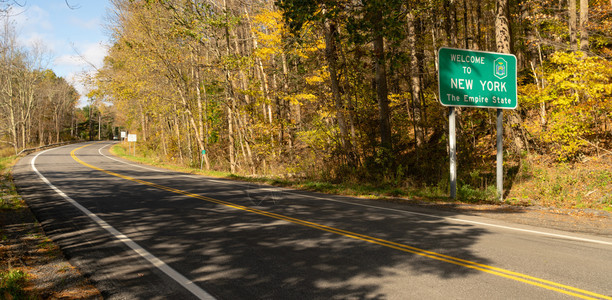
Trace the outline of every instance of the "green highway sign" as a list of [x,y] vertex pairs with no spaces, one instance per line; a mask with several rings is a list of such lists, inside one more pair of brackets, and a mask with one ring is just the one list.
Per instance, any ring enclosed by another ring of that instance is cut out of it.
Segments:
[[439,94],[441,104],[445,106],[479,107],[484,108],[516,109],[518,103],[517,98],[517,67],[515,55],[450,48],[440,48],[438,52],[439,70]]

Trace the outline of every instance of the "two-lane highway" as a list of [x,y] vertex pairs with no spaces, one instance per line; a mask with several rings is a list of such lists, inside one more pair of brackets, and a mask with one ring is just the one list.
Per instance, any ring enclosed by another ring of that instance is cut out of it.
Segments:
[[298,191],[174,172],[130,163],[108,154],[109,142],[70,145],[33,154],[21,160],[14,168],[15,183],[50,237],[59,244],[66,256],[110,299],[177,299],[200,298],[237,299],[310,299],[314,298],[439,299],[544,299],[559,298],[612,299],[612,239],[502,223],[484,218],[423,210],[400,205]]

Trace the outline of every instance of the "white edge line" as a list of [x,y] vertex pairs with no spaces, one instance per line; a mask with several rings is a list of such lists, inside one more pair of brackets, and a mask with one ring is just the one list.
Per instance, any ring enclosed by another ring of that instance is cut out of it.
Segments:
[[[397,212],[406,214],[423,216],[460,222],[468,223],[491,227],[523,232],[534,234],[572,240],[608,245],[612,245],[612,242],[578,237],[574,236],[559,234],[545,232],[494,224],[450,217],[447,217],[429,214],[396,209],[349,202],[320,197],[311,195],[296,193],[289,189],[276,187],[280,192],[293,195],[309,197],[315,199],[352,205],[370,208]],[[149,170],[160,172],[165,172],[165,171],[153,169],[119,160],[104,154],[100,151],[108,145],[98,149],[100,154],[110,159],[126,164]],[[211,179],[206,178],[207,181],[225,184],[236,184],[236,182],[227,182],[219,180]],[[206,177],[195,175],[185,175],[184,177],[198,176],[199,177]]]
[[317,199],[347,204],[364,207],[397,212],[414,215],[426,216],[429,217],[442,219],[475,224],[485,226],[505,229],[524,232],[541,235],[573,240],[596,243],[601,244],[608,245],[612,245],[612,242],[608,242],[599,240],[590,239],[573,236],[558,234],[526,229],[494,224],[476,221],[469,220],[450,217],[446,217],[429,214],[382,207],[368,205],[364,204],[347,202],[339,200],[329,199],[308,195],[299,194],[292,192],[288,191],[284,191],[285,193],[309,197]]
[[53,149],[48,149],[37,154],[31,161],[31,166],[34,171],[40,178],[44,182],[67,201],[74,206],[115,237],[133,250],[139,255],[148,261],[161,271],[170,277],[197,297],[201,299],[215,299],[214,297],[203,290],[190,280],[169,266],[163,261],[152,254],[139,245],[86,208],[81,205],[52,184],[48,179],[41,174],[35,166],[35,162],[38,156]]

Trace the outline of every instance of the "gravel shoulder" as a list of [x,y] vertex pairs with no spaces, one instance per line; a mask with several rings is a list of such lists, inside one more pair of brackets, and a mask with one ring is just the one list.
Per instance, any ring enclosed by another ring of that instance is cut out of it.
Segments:
[[[0,211],[0,234],[1,238],[0,245],[0,251],[1,271],[12,270],[21,270],[28,275],[28,281],[24,289],[28,295],[35,299],[102,299],[100,292],[74,267],[67,261],[59,247],[46,237],[44,232],[29,208],[23,208]],[[0,295],[1,298],[7,295]]]
[[510,223],[520,224],[570,232],[588,234],[596,236],[608,237],[612,237],[612,214],[606,211],[587,209],[565,209],[536,206],[521,207],[523,206],[480,204],[458,204],[432,204],[426,205],[442,210],[448,210],[464,214],[480,216],[496,220],[501,220]]

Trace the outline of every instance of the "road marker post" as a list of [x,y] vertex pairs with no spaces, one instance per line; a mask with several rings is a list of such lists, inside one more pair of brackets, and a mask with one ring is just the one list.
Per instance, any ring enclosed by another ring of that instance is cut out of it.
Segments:
[[206,154],[206,150],[202,150],[201,153],[201,165],[200,169],[202,170],[203,169],[204,155]]
[[129,148],[130,144],[129,143],[132,142],[133,142],[133,156],[135,156],[136,143],[137,139],[137,135],[135,134],[128,134],[128,152],[129,152]]

